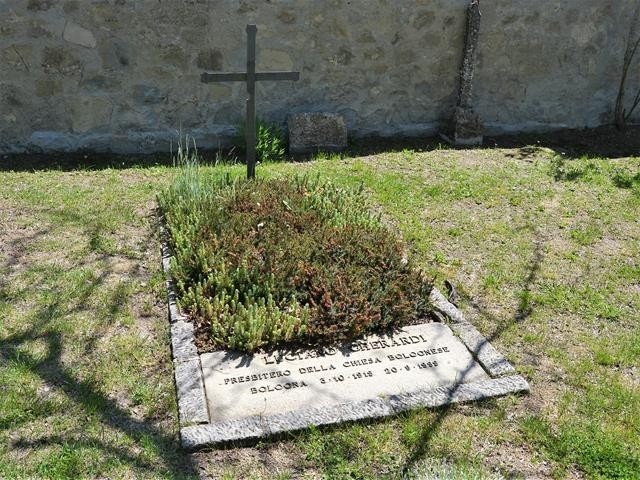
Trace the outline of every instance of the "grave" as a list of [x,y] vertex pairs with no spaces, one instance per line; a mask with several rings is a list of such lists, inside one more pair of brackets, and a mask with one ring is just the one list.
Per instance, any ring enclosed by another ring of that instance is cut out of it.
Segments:
[[470,322],[434,287],[429,300],[448,323],[435,322],[406,326],[393,332],[368,335],[340,345],[307,349],[262,351],[252,355],[224,350],[199,354],[195,344],[194,326],[179,313],[169,269],[171,254],[166,244],[163,248],[163,263],[167,278],[172,347],[179,408],[181,441],[184,448],[191,449],[237,441],[253,440],[304,428],[386,416],[421,407],[434,407],[529,391],[528,383]]
[[[448,323],[435,322],[406,326],[396,331],[369,335],[337,345],[289,350],[271,350],[248,354],[224,350],[199,354],[195,344],[194,325],[179,313],[169,269],[170,252],[166,244],[163,248],[163,262],[167,276],[172,344],[180,419],[182,445],[189,449],[235,441],[256,439],[303,428],[385,416],[420,407],[433,407],[526,391],[528,384],[499,352],[464,318],[463,314],[434,288],[429,301]],[[298,80],[298,72],[255,72],[256,26],[248,25],[247,71],[238,73],[203,73],[202,82],[246,81],[249,95],[247,102],[247,177],[255,176],[255,82],[262,80]],[[333,114],[313,113],[291,115],[289,122],[293,151],[312,151],[318,149],[338,149],[346,146],[346,129],[342,118]],[[463,82],[460,107],[467,113],[471,85]],[[468,64],[472,66],[475,52],[472,48]]]

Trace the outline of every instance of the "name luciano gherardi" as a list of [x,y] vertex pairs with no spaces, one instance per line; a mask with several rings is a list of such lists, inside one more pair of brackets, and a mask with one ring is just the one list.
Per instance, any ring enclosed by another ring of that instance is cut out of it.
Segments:
[[[224,385],[244,384],[263,381],[275,380],[275,383],[265,384],[258,387],[250,387],[251,394],[274,392],[306,387],[309,385],[303,380],[291,381],[292,372],[289,368],[275,371],[258,373],[246,375],[230,376],[224,379]],[[351,343],[341,350],[344,353],[369,351],[427,343],[431,340],[420,334],[370,341],[359,341]],[[320,350],[307,350],[291,352],[276,352],[263,356],[262,359],[265,365],[274,365],[286,362],[318,358],[332,357],[341,351],[334,348],[324,348]],[[383,356],[385,361],[405,360],[450,352],[447,346],[413,351],[406,353],[396,353]],[[332,363],[295,368],[294,375],[327,372],[338,369]],[[378,356],[361,359],[345,360],[340,367],[344,368],[367,366],[383,362]],[[285,379],[285,383],[280,382]]]

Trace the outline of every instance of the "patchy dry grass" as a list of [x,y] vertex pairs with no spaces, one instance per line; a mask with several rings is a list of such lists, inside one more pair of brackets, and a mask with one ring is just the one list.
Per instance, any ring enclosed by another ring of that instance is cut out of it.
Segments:
[[0,292],[0,399],[0,478],[72,478],[109,476],[113,478],[183,478],[194,477],[190,459],[181,454],[175,444],[175,402],[162,295],[162,277],[158,272],[152,213],[154,194],[168,172],[154,169],[134,171],[2,173],[0,195],[1,269]]
[[[403,472],[421,474],[436,472],[444,478],[539,477],[637,478],[640,467],[640,224],[639,159],[562,159],[546,149],[404,151],[354,158],[334,157],[307,163],[259,166],[259,175],[272,176],[320,172],[340,185],[364,184],[371,201],[408,241],[417,262],[441,281],[448,277],[461,288],[466,314],[531,382],[532,394],[434,410],[422,410],[388,419],[294,433],[277,442],[185,455],[176,449],[176,416],[157,246],[153,236],[153,195],[174,173],[166,168],[64,172],[1,173],[0,385],[0,477],[36,477],[189,478],[398,478]],[[212,175],[241,174],[241,167],[214,167]]]

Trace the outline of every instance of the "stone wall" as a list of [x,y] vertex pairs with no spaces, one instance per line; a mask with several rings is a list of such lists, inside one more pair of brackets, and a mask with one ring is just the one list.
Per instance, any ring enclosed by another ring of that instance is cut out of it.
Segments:
[[[345,115],[351,135],[431,134],[454,105],[464,34],[466,0],[0,0],[0,152],[30,149],[87,149],[125,152],[167,150],[180,131],[193,134],[201,146],[213,147],[226,141],[244,112],[244,90],[241,84],[204,85],[198,80],[202,70],[244,70],[246,23],[258,24],[258,68],[301,70],[301,81],[260,84],[258,91],[258,113],[264,118],[282,123],[290,111],[335,111]],[[486,0],[481,3],[483,13],[475,94],[475,106],[491,132],[593,126],[611,121],[623,52],[624,39],[634,2],[622,0]]]

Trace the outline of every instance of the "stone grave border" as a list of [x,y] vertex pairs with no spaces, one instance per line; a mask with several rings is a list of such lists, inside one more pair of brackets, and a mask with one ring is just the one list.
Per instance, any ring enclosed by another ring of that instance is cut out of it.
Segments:
[[320,426],[392,415],[420,407],[433,408],[452,403],[466,402],[504,395],[529,391],[528,382],[521,376],[515,374],[515,369],[465,317],[460,310],[448,301],[435,286],[432,290],[430,299],[436,309],[449,319],[448,325],[491,377],[487,380],[450,386],[443,386],[385,397],[340,404],[329,407],[304,409],[270,416],[254,416],[243,419],[211,423],[208,409],[202,368],[195,341],[194,325],[180,313],[177,305],[173,279],[170,272],[170,262],[172,254],[167,242],[165,228],[160,226],[162,261],[166,282],[171,338],[171,346],[178,403],[181,444],[183,448],[190,450],[236,441],[253,440],[315,425]]

